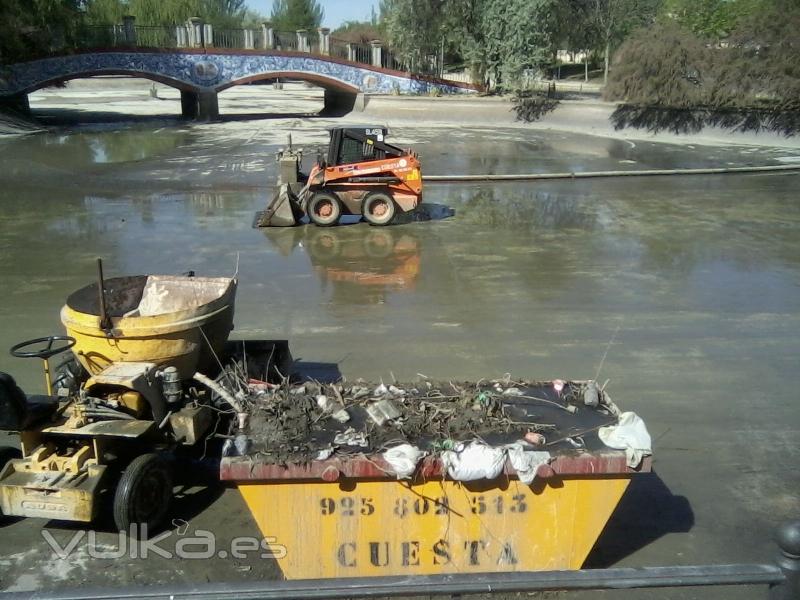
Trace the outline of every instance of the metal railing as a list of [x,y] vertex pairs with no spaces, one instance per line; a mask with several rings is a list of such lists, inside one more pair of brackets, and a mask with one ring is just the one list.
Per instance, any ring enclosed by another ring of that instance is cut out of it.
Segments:
[[381,65],[383,68],[396,70],[401,71],[408,71],[404,62],[396,58],[394,54],[388,51],[384,50],[381,55]]
[[299,46],[298,43],[298,37],[296,32],[273,32],[275,49],[286,51],[298,51]]
[[345,60],[349,60],[349,48],[348,50],[349,43],[345,41],[333,38],[330,38],[330,56],[341,59]]
[[[407,596],[449,596],[525,592],[596,590],[609,590],[720,585],[767,585],[771,587],[770,600],[796,600],[795,596],[780,596],[789,583],[786,576],[777,565],[718,565],[702,567],[663,567],[570,571],[528,572],[345,578],[337,579],[170,585],[97,590],[81,588],[74,591],[36,592],[36,600],[106,600],[127,598],[152,599],[187,599],[220,600],[234,598],[253,600],[286,600],[368,598]],[[24,597],[12,593],[7,595],[7,600]],[[6,594],[0,594],[0,599],[6,599]]]
[[[171,26],[150,26],[137,24],[128,17],[123,24],[98,26],[82,23],[69,41],[61,37],[57,43],[41,48],[41,54],[31,58],[38,58],[83,50],[122,48],[192,49],[197,48],[299,52],[322,56],[393,70],[431,75],[436,73],[425,60],[402,60],[397,58],[392,51],[378,43],[356,43],[331,37],[327,30],[311,31],[276,31],[265,25],[259,28],[248,28],[218,29],[192,18],[188,23]],[[57,37],[50,36],[51,41]]]
[[246,29],[213,29],[213,40],[206,40],[206,45],[211,47],[224,48],[231,48],[246,49],[248,46],[245,39],[246,33]]
[[348,59],[357,62],[367,64],[372,64],[372,49],[370,46],[361,44],[352,44],[352,56]]

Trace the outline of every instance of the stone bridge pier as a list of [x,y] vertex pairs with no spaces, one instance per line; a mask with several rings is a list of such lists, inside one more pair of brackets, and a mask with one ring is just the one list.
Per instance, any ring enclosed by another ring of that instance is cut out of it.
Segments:
[[213,120],[219,118],[218,92],[212,91],[202,92],[181,90],[180,94],[181,100],[181,113],[183,117],[187,119],[208,120]]
[[24,115],[28,115],[30,112],[30,106],[28,94],[18,94],[7,96],[0,96],[0,110],[7,110]]

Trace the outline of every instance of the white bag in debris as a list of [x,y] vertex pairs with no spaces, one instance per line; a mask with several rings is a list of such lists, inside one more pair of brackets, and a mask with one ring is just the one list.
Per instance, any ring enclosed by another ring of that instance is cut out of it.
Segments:
[[414,472],[418,463],[425,453],[418,448],[409,444],[401,444],[385,451],[382,456],[391,466],[398,479],[408,479]]
[[652,454],[651,438],[643,420],[637,415],[631,411],[621,413],[618,420],[618,424],[600,428],[597,433],[605,445],[612,448],[626,451],[627,465],[632,468],[637,467],[644,456],[648,456]]
[[525,450],[521,443],[507,446],[508,457],[511,464],[517,473],[519,479],[523,484],[528,485],[532,483],[536,476],[539,466],[544,464],[548,464],[551,458],[550,452],[544,451],[531,451]]
[[459,444],[454,451],[443,451],[440,457],[451,479],[458,481],[472,481],[482,479],[494,480],[502,471],[505,463],[505,449],[490,447],[480,443],[474,442],[465,445]]

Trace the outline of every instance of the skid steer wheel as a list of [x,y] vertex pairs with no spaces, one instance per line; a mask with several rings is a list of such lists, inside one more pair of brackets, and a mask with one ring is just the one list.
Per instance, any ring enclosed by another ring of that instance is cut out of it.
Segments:
[[391,196],[382,192],[375,192],[368,195],[364,201],[362,211],[364,218],[372,225],[387,225],[393,220],[396,210],[396,206]]
[[312,222],[319,226],[330,226],[334,225],[338,222],[341,215],[341,205],[337,197],[333,194],[326,192],[316,192],[310,198],[307,205],[307,212],[309,217]]
[[[2,472],[6,464],[11,460],[21,458],[21,453],[19,449],[12,447],[0,446],[0,472]],[[4,519],[3,513],[0,507],[0,523],[2,523]]]
[[[113,504],[113,514],[116,527],[130,536],[131,532],[138,539],[144,539],[153,533],[163,522],[168,513],[173,493],[173,480],[169,464],[158,454],[151,453],[139,456],[132,461],[123,472],[115,492]],[[137,528],[130,528],[134,524],[138,524]]]

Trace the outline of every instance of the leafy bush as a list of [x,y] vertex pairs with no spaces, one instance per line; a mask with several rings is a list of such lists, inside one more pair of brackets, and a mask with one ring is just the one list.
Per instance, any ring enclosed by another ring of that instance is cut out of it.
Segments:
[[652,104],[676,108],[697,106],[703,103],[705,90],[704,83],[708,76],[709,50],[697,36],[674,23],[670,23],[636,31],[621,47],[614,58],[614,67],[605,90],[606,98],[637,104]]
[[722,42],[708,40],[672,22],[662,23],[635,33],[619,48],[605,93],[606,98],[626,103],[614,114],[615,125],[691,131],[708,124],[749,130],[768,129],[793,134],[800,120],[800,76],[800,6],[790,0],[778,0],[767,10],[757,12],[742,19],[733,33]]

